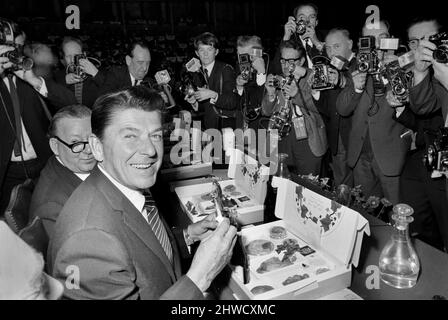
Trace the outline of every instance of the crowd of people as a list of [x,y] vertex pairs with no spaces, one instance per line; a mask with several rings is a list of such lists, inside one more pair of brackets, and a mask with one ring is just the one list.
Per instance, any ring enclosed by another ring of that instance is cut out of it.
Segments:
[[[374,27],[368,24],[360,27],[361,38],[370,42],[366,49],[345,29],[338,26],[325,32],[319,29],[318,7],[311,3],[297,5],[285,23],[283,37],[271,58],[263,49],[263,38],[255,35],[241,35],[235,38],[236,64],[223,57],[220,39],[210,32],[199,34],[190,45],[197,59],[174,67],[161,63],[172,79],[158,81],[149,71],[155,49],[144,38],[125,45],[113,44],[119,65],[107,66],[89,56],[82,39],[64,36],[59,47],[60,64],[47,43],[31,43],[18,25],[14,23],[15,44],[0,44],[0,128],[0,214],[7,208],[13,187],[30,178],[37,181],[30,205],[30,217],[40,217],[50,240],[46,259],[47,273],[65,283],[68,268],[76,265],[81,276],[79,285],[64,289],[64,297],[76,299],[202,299],[209,296],[211,283],[229,261],[236,238],[236,229],[226,219],[219,225],[212,214],[202,221],[183,228],[167,224],[162,204],[164,197],[157,192],[156,178],[163,159],[163,122],[167,114],[174,115],[183,110],[190,111],[194,119],[200,120],[204,130],[224,128],[262,130],[278,139],[278,152],[288,154],[287,163],[291,173],[302,175],[318,175],[330,177],[333,185],[361,186],[366,196],[386,197],[392,204],[407,203],[414,209],[414,221],[411,225],[412,235],[441,250],[448,250],[448,199],[446,171],[428,170],[423,160],[439,129],[448,125],[448,63],[435,58],[433,53],[439,46],[430,38],[442,31],[441,23],[431,17],[415,19],[407,28],[407,47],[414,60],[407,70],[410,75],[406,97],[399,96],[379,72],[371,72],[377,58],[382,67],[401,60],[397,51],[382,48],[382,40],[391,38],[389,22],[382,20]],[[17,68],[7,53],[14,50],[22,52],[34,61],[34,68]],[[327,61],[326,91],[315,86],[319,61]],[[368,70],[362,70],[359,55],[363,49],[371,58]],[[182,273],[181,260],[189,257],[192,262]],[[196,63],[197,68],[193,71],[189,62]],[[342,62],[341,66],[334,65],[335,59]]]

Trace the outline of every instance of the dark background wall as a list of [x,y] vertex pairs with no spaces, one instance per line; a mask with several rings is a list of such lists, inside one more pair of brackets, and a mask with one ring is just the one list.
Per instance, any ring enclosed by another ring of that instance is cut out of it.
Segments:
[[[190,25],[207,27],[211,31],[218,33],[253,33],[268,37],[280,37],[282,33],[282,26],[294,7],[301,1],[281,0],[197,0],[167,0],[163,1],[147,0],[112,1],[106,0],[2,0],[0,15],[13,19],[20,19],[25,25],[30,19],[42,23],[59,23],[62,29],[58,27],[52,28],[53,32],[62,31],[66,15],[65,7],[71,4],[79,5],[81,12],[81,28],[87,28],[90,23],[96,21],[125,23],[127,31],[132,30],[135,20],[155,20],[156,24],[147,26],[148,32],[177,32],[179,24],[188,17],[191,21]],[[378,1],[354,0],[344,1],[314,0],[320,9],[319,17],[322,29],[328,29],[335,26],[342,26],[347,28],[356,36],[367,16],[364,9],[370,4],[379,5],[381,16],[391,21],[394,35],[404,35],[405,27],[413,17],[425,13],[433,14],[443,19],[447,11],[441,8],[442,1],[431,0],[419,3],[407,1]],[[43,35],[35,34],[40,30],[30,27],[27,31],[37,37]]]

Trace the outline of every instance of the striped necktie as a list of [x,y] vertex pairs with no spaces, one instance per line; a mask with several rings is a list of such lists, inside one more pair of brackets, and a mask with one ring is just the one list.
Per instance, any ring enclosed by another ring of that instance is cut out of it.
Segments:
[[22,154],[22,146],[24,147],[23,137],[22,124],[20,109],[20,104],[17,92],[16,86],[13,80],[13,76],[9,75],[7,79],[8,79],[11,99],[13,106],[15,122],[16,137],[14,145],[14,155],[17,157]]
[[168,258],[171,263],[173,262],[173,254],[171,244],[166,230],[159,216],[158,210],[156,206],[155,202],[151,194],[149,192],[144,194],[145,196],[145,201],[144,210],[146,210],[146,214],[148,219],[148,223],[152,229],[156,237],[159,241]]

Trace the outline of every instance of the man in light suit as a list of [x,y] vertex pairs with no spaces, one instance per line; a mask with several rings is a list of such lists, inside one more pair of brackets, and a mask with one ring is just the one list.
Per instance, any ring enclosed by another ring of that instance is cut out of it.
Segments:
[[[364,73],[352,70],[352,78],[338,97],[336,107],[339,114],[344,117],[353,115],[347,154],[348,165],[353,169],[354,185],[362,185],[365,195],[372,196],[385,197],[395,205],[399,200],[399,179],[411,140],[399,137],[407,130],[404,126],[393,119],[396,105],[389,93],[381,96],[374,96],[374,90],[373,77]],[[376,45],[379,49],[380,38],[390,37],[387,24],[382,21],[379,28],[369,28],[364,25],[363,36],[374,36],[376,40]],[[389,57],[384,59],[393,59]]]
[[54,225],[58,216],[64,205],[73,192],[88,176],[96,164],[96,160],[93,156],[88,143],[88,139],[91,133],[91,110],[85,106],[81,105],[72,105],[59,110],[53,117],[50,124],[49,133],[50,139],[49,141],[50,147],[54,154],[48,161],[46,165],[40,174],[39,179],[32,196],[29,213],[31,217],[38,216],[41,218],[46,231],[50,239],[52,238]]
[[[215,277],[229,261],[236,238],[236,230],[226,218],[219,224],[211,216],[182,230],[176,229],[170,230],[159,212],[148,190],[156,181],[157,173],[161,165],[163,154],[162,123],[161,112],[164,102],[157,92],[138,86],[104,96],[96,101],[92,115],[92,134],[89,141],[93,154],[99,163],[88,178],[77,188],[65,205],[56,223],[54,235],[49,248],[49,270],[55,278],[65,280],[69,274],[65,270],[78,269],[80,287],[66,288],[65,297],[75,299],[201,299]],[[187,244],[201,240],[188,271],[183,277],[180,271],[180,254],[187,256]]]

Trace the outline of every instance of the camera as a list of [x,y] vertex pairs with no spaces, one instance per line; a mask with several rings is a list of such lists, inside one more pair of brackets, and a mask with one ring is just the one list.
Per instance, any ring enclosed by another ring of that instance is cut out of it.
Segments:
[[359,51],[357,57],[357,63],[359,72],[365,72],[369,74],[378,73],[380,66],[380,62],[379,58],[375,49],[376,48],[375,41],[375,37],[371,36],[364,37],[360,37],[358,47]]
[[301,36],[305,34],[309,23],[306,21],[302,19],[298,21],[296,25],[296,33]]
[[442,127],[439,131],[436,138],[432,144],[428,146],[427,152],[424,158],[424,162],[429,171],[433,171],[435,170],[443,172],[448,172],[448,127]]
[[384,66],[382,72],[382,76],[387,79],[391,87],[392,92],[397,99],[402,103],[407,102],[409,95],[409,90],[413,76],[412,70],[407,72],[405,68],[414,62],[414,56],[412,52],[409,52],[401,56],[400,56],[398,60],[391,62]]
[[14,50],[6,52],[1,55],[3,57],[7,57],[12,64],[12,71],[23,70],[31,70],[34,64],[33,60],[23,55],[21,48],[15,44],[15,39],[14,30],[11,22],[5,20],[0,18],[0,44],[8,46],[14,47]]
[[437,34],[430,37],[429,36],[429,41],[435,44],[437,47],[433,52],[433,57],[437,62],[445,64],[448,63],[448,35],[446,32],[442,32]]
[[83,79],[83,80],[87,78],[88,76],[82,69],[80,64],[80,60],[83,59],[87,59],[86,55],[84,53],[82,54],[78,54],[74,55],[73,62],[67,66],[66,73],[68,74],[72,73]]
[[239,54],[238,57],[238,61],[241,77],[246,81],[250,81],[254,78],[253,76],[254,72],[249,54],[245,53],[243,54]]
[[322,56],[317,56],[313,58],[313,80],[311,86],[313,90],[318,90],[318,91],[331,89],[335,88],[336,85],[331,82],[329,78],[330,69],[334,70],[339,73],[345,65],[345,59],[341,57],[336,57],[338,56],[333,57],[331,61],[326,57]]
[[183,95],[188,97],[189,99],[198,89],[198,87],[195,82],[193,78],[193,76],[190,72],[186,72],[182,77],[181,82],[179,89],[183,94]]
[[277,89],[281,90],[286,83],[287,81],[287,79],[279,75],[275,75],[273,79],[273,86],[276,90]]

